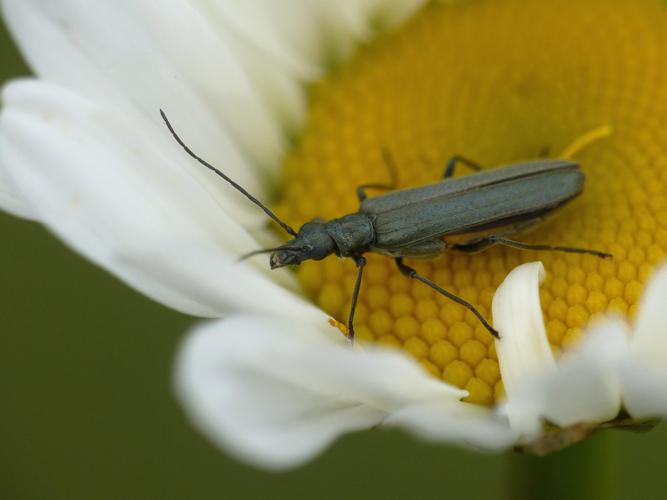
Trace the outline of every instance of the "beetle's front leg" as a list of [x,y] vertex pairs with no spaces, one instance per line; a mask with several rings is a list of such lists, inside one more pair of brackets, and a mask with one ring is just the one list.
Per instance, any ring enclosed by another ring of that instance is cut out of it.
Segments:
[[353,327],[355,313],[363,275],[363,271],[367,261],[364,256],[353,257],[358,268],[358,271],[352,295],[351,305],[347,323],[348,331],[348,339],[352,342],[354,342],[354,325]]
[[404,264],[401,257],[395,259],[398,268],[401,273],[410,278],[420,281],[451,300],[465,307],[473,313],[487,330],[496,338],[500,340],[500,335],[486,320],[473,305],[461,298],[447,291],[432,281],[418,274],[416,270]]

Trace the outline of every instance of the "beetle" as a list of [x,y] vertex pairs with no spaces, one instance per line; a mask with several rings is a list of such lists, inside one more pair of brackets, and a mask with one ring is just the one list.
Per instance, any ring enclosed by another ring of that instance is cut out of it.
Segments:
[[[549,215],[578,196],[583,190],[585,177],[578,163],[563,159],[541,159],[484,170],[476,163],[458,154],[448,161],[441,181],[421,186],[398,190],[370,198],[366,194],[366,188],[394,190],[396,169],[388,152],[383,151],[386,163],[391,169],[394,181],[391,185],[367,184],[356,188],[360,204],[357,212],[327,221],[317,218],[304,224],[297,232],[247,191],[221,171],[195,154],[176,133],[163,110],[159,112],[175,140],[193,158],[226,181],[260,208],[293,238],[276,248],[259,250],[246,254],[243,258],[270,252],[270,268],[275,269],[290,265],[297,265],[306,260],[320,260],[332,254],[354,260],[358,269],[347,323],[348,339],[354,340],[354,318],[366,259],[363,254],[373,252],[394,258],[399,271],[407,277],[421,282],[446,297],[470,310],[493,336],[499,339],[499,334],[472,304],[441,287],[403,262],[404,257],[429,258],[450,250],[474,254],[494,245],[500,245],[527,250],[546,250],[586,254],[608,259],[612,254],[590,249],[526,243],[507,238],[539,225]],[[451,178],[459,162],[479,172],[466,176]]]

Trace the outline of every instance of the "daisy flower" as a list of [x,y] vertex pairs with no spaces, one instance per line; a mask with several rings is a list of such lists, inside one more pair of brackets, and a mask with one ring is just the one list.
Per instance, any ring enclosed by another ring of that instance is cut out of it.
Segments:
[[[429,440],[451,442],[486,451],[515,447],[547,454],[605,428],[649,426],[667,412],[667,330],[660,318],[667,295],[667,270],[657,270],[667,248],[667,138],[661,117],[667,116],[667,76],[663,61],[667,46],[667,8],[658,0],[597,0],[575,1],[469,0],[456,3],[384,0],[336,2],[309,0],[229,2],[128,0],[84,5],[78,1],[2,0],[2,14],[37,77],[16,81],[4,87],[0,127],[0,205],[11,213],[39,221],[76,250],[148,296],[184,313],[212,319],[187,334],[176,362],[174,385],[193,423],[212,440],[241,459],[268,468],[287,468],[307,461],[343,433],[383,425],[403,427]],[[327,320],[346,318],[355,276],[354,263],[333,258],[272,272],[261,256],[239,264],[238,256],[279,243],[281,236],[257,207],[186,155],[164,127],[157,110],[163,107],[187,144],[260,199],[270,202],[281,218],[296,227],[317,216],[327,219],[356,211],[355,186],[388,180],[380,151],[387,147],[396,159],[400,188],[437,181],[447,158],[460,153],[488,166],[557,155],[588,131],[604,124],[614,134],[575,152],[587,177],[586,192],[524,241],[608,250],[615,258],[494,248],[478,255],[446,254],[434,260],[410,262],[420,273],[476,305],[503,336],[496,342],[471,313],[402,276],[388,259],[370,254],[356,319],[358,342],[353,347]]]

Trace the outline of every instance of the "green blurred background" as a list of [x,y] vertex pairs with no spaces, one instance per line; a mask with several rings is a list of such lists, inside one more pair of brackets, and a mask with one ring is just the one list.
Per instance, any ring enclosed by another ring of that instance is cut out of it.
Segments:
[[[603,498],[608,499],[665,498],[667,481],[664,471],[667,431],[664,425],[643,436],[611,431],[544,460],[512,453],[489,456],[423,443],[397,431],[371,431],[345,437],[314,462],[293,472],[280,474],[264,473],[236,462],[217,449],[190,427],[170,389],[173,357],[186,329],[196,321],[153,303],[70,251],[39,225],[0,214],[0,462],[0,499],[192,499],[327,498],[349,500],[367,498]],[[0,26],[0,82],[30,73],[4,29]]]

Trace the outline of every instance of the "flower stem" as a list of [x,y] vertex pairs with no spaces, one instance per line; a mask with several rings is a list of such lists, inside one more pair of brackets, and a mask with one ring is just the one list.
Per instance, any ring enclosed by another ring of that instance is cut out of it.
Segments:
[[542,500],[559,499],[577,500],[608,499],[612,500],[616,498],[616,478],[610,473],[615,459],[615,450],[613,437],[608,432],[593,437],[579,444],[544,457],[517,453],[512,455],[509,460],[510,476],[510,486],[507,498],[514,500],[532,500],[538,497]]

